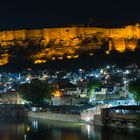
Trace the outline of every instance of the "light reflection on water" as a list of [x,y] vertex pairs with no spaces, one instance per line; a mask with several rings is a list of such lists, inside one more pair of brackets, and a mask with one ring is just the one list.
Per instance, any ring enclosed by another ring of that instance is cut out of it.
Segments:
[[0,140],[139,140],[140,138],[140,132],[138,129],[137,131],[127,130],[113,129],[105,128],[97,126],[93,126],[77,123],[67,123],[55,121],[39,120],[35,119],[31,119],[25,122],[0,122]]

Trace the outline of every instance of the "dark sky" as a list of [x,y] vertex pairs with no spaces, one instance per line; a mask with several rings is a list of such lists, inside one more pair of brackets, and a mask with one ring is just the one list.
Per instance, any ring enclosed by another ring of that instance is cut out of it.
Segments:
[[0,3],[0,30],[28,28],[33,28],[54,27],[65,26],[73,24],[88,24],[91,18],[93,19],[93,25],[98,26],[121,26],[125,24],[133,24],[139,22],[140,22],[140,4],[139,0],[84,0],[5,0],[1,0]]

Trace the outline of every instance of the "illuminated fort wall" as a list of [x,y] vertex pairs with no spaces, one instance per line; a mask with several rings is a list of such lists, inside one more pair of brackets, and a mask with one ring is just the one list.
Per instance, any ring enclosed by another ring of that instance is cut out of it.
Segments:
[[[87,27],[78,27],[60,28],[52,28],[37,30],[24,30],[8,31],[4,31],[0,32],[0,45],[3,46],[10,45],[14,45],[13,42],[14,41],[21,41],[21,43],[24,47],[24,44],[22,44],[22,41],[30,39],[43,38],[46,42],[47,43],[51,40],[53,39],[64,40],[64,41],[76,38],[84,37],[96,34],[97,33],[103,33],[104,37],[111,38],[109,39],[110,43],[109,48],[110,50],[114,49],[119,51],[122,52],[127,48],[129,48],[133,50],[136,48],[136,41],[130,41],[130,39],[140,39],[140,28],[137,26],[126,26],[128,27],[112,29],[106,28]],[[75,42],[75,44],[77,43],[79,42]]]
[[[92,37],[95,36],[100,38],[100,40],[104,39],[109,42],[109,46],[107,53],[109,55],[110,51],[115,50],[119,52],[123,52],[127,49],[132,51],[136,50],[135,49],[138,45],[138,41],[140,38],[140,27],[138,23],[137,25],[133,26],[127,26],[123,28],[108,28],[86,27],[76,27],[54,28],[37,29],[33,30],[25,30],[5,31],[1,31],[0,34],[0,45],[1,47],[10,46],[28,46],[26,47],[31,46],[30,41],[37,44],[38,45],[42,46],[46,46],[50,40],[55,40],[53,45],[50,47],[44,47],[44,49],[33,56],[34,62],[35,63],[44,63],[49,59],[55,60],[57,56],[58,59],[63,59],[64,54],[69,59],[73,58],[77,58],[80,57],[76,53],[76,51],[81,49],[82,51],[93,50],[100,48],[103,44],[102,40],[100,44],[96,44],[84,45],[79,44],[86,38],[90,38],[92,41]],[[3,65],[8,63],[10,54],[5,51],[5,53],[0,55],[0,65]]]

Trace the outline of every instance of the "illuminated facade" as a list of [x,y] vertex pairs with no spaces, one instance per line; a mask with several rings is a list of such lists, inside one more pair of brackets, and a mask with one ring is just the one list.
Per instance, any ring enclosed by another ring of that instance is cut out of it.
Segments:
[[18,92],[8,92],[6,93],[1,93],[0,96],[0,104],[21,104],[21,100],[22,101],[20,97]]
[[[45,60],[50,59],[54,60],[57,59],[63,59],[64,56],[69,59],[74,58],[79,58],[77,53],[80,49],[80,51],[93,50],[100,49],[102,46],[104,42],[108,41],[109,43],[109,47],[108,51],[115,50],[119,52],[123,52],[127,49],[128,50],[134,51],[137,46],[137,42],[140,38],[140,27],[138,23],[137,25],[133,26],[127,26],[123,28],[107,28],[85,27],[73,27],[57,28],[53,28],[33,30],[27,30],[5,31],[1,31],[0,34],[0,46],[2,47],[15,46],[27,47],[33,45],[39,46],[43,48],[42,50],[35,54],[34,53],[33,59],[34,57],[34,63],[44,63],[48,62]],[[1,56],[0,65],[2,65],[8,63],[8,58],[9,56],[5,53]]]

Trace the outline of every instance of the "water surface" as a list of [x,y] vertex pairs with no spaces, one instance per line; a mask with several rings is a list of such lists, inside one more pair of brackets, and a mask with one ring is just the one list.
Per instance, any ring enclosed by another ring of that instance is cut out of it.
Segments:
[[140,140],[140,131],[138,130],[131,130],[115,129],[105,128],[97,126],[92,126],[84,124],[76,123],[68,123],[55,121],[51,121],[34,119],[30,119],[23,122],[21,120],[20,122],[14,121],[0,121],[0,140]]

